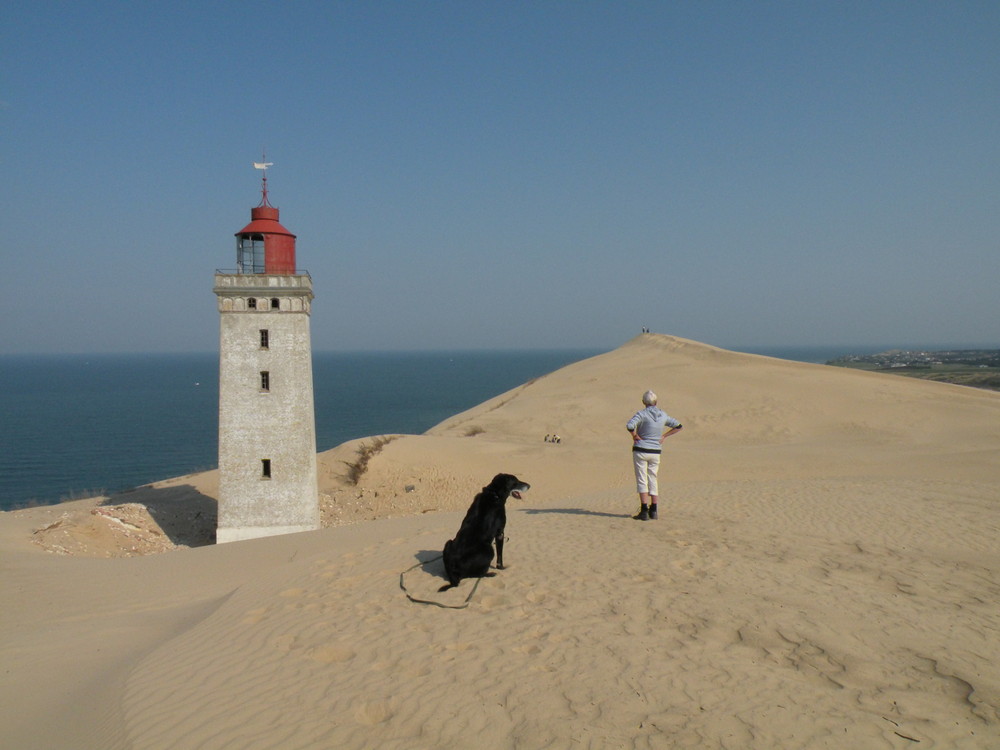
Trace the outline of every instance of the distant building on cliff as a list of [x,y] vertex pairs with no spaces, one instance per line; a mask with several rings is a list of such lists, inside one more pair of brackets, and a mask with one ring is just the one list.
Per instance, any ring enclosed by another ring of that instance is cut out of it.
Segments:
[[237,233],[236,269],[215,271],[215,289],[220,317],[219,400],[219,497],[217,543],[319,529],[315,426],[310,329],[312,282],[308,273],[296,270],[295,237],[278,222],[279,210],[268,203],[266,162],[254,166],[263,170],[261,203],[251,210],[251,222]]

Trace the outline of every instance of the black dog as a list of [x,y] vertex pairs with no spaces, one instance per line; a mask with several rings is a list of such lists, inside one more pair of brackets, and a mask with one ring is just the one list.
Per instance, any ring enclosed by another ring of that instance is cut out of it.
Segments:
[[505,504],[509,495],[521,500],[521,493],[528,490],[531,486],[511,474],[497,474],[474,499],[455,538],[445,543],[443,557],[448,583],[438,590],[443,591],[458,585],[462,578],[481,577],[496,575],[488,572],[494,555],[493,544],[496,544],[497,569],[503,569],[503,554],[504,532],[506,520]]

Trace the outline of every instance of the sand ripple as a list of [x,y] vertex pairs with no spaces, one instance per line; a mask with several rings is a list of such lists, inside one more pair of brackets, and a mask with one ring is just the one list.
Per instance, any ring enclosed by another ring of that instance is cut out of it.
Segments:
[[[468,610],[450,610],[410,603],[398,588],[398,573],[434,551],[461,517],[453,513],[425,520],[412,536],[390,536],[401,528],[386,521],[384,542],[336,555],[339,530],[330,530],[330,553],[295,561],[236,592],[223,607],[143,661],[129,681],[125,704],[130,738],[135,748],[508,747],[899,747],[918,739],[924,747],[982,747],[1000,736],[1000,695],[996,564],[989,528],[976,528],[976,509],[996,500],[994,490],[980,485],[944,488],[900,481],[890,503],[866,496],[864,482],[814,480],[675,485],[674,500],[656,523],[634,523],[629,492],[614,491],[583,498],[576,507],[537,507],[510,514],[507,569],[482,582]],[[923,542],[925,527],[940,516],[949,516],[961,539],[933,538],[938,550]],[[898,510],[911,504],[922,508],[917,523]],[[443,581],[430,564],[426,579],[429,585]],[[462,600],[473,583],[465,580],[456,592]],[[991,553],[990,566],[976,560]]]

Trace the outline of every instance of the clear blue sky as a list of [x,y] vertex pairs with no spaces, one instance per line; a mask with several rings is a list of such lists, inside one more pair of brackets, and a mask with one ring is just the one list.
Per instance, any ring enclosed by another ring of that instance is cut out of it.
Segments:
[[471,2],[39,2],[7,2],[0,26],[0,169],[4,185],[0,352],[212,351],[218,346],[213,271],[235,265],[235,238],[259,199],[259,173],[251,167],[266,146],[271,200],[298,241],[298,261],[315,282],[312,334],[316,350],[613,347],[648,328],[731,348],[812,344],[1000,344],[1000,2]]

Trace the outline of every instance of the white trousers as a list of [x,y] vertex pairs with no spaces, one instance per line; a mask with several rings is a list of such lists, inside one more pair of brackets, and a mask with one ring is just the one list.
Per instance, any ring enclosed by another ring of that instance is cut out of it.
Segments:
[[634,451],[632,454],[638,493],[645,493],[658,496],[658,471],[661,455],[657,453],[649,453]]

